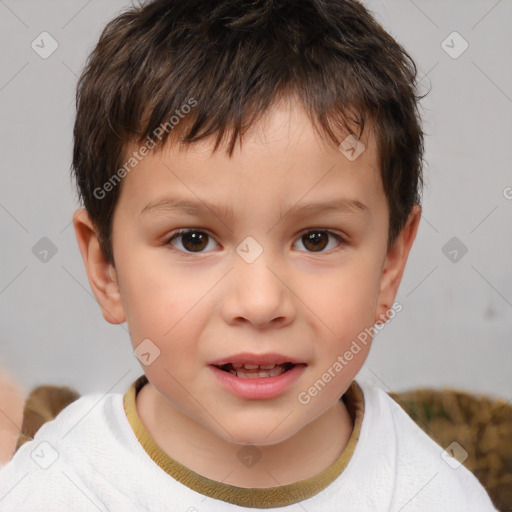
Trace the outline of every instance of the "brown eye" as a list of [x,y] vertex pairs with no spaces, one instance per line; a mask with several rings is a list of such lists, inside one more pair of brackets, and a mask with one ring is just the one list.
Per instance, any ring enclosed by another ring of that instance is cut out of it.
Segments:
[[203,252],[204,248],[207,247],[210,236],[206,233],[202,231],[196,230],[182,230],[173,235],[168,242],[169,244],[174,245],[172,242],[175,240],[181,240],[181,244],[184,249],[179,249],[185,252]]
[[[309,252],[327,252],[323,250],[329,245],[329,238],[331,237],[335,239],[342,245],[344,244],[344,239],[337,234],[327,230],[311,230],[302,235],[301,240],[304,245]],[[333,249],[339,248],[338,246]]]

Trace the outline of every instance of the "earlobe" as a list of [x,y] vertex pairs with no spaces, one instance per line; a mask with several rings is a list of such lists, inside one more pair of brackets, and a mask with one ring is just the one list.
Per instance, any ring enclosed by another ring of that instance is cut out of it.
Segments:
[[386,323],[390,308],[394,302],[405,268],[406,263],[411,249],[416,236],[421,216],[421,207],[417,204],[415,204],[402,231],[398,236],[393,246],[388,249],[385,260],[381,276],[380,289],[375,311],[375,323]]
[[85,209],[78,209],[73,216],[73,223],[77,240],[92,291],[100,306],[104,317],[109,323],[118,324],[125,322],[126,318],[122,304],[118,285],[116,272],[114,266],[108,262],[100,246],[95,227]]

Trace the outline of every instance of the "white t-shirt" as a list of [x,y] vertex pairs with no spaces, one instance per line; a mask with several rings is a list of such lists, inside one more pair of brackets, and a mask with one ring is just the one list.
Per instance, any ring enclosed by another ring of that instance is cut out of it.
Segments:
[[335,463],[318,475],[292,484],[270,488],[242,488],[208,479],[179,464],[158,447],[138,418],[135,406],[135,395],[147,381],[144,375],[134,382],[125,395],[119,393],[86,395],[69,405],[52,421],[45,423],[32,441],[25,443],[0,473],[0,512],[68,511],[235,512],[261,510],[288,512],[373,512],[485,512],[496,511],[485,490],[473,474],[451,457],[443,457],[443,449],[424,433],[394,400],[384,391],[365,382],[354,381],[343,398],[355,424],[347,446]]

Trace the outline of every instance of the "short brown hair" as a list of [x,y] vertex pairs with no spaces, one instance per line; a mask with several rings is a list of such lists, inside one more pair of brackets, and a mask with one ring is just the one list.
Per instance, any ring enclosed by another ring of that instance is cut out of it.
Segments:
[[[144,143],[193,97],[196,105],[177,125],[160,136],[157,146],[162,148],[169,136],[185,145],[218,134],[214,150],[219,147],[225,134],[232,134],[227,150],[230,157],[238,139],[258,119],[282,96],[293,94],[300,98],[314,127],[338,145],[342,140],[335,135],[339,130],[361,137],[367,118],[375,128],[381,174],[390,212],[388,246],[392,245],[403,227],[414,204],[421,203],[423,151],[423,136],[417,102],[425,96],[417,96],[416,65],[401,45],[385,31],[362,4],[355,0],[158,0],[153,0],[127,10],[107,24],[82,73],[77,86],[72,170],[77,183],[79,195],[97,230],[102,248],[108,260],[114,264],[111,242],[112,217],[121,186],[108,186],[109,193],[99,199],[96,191],[111,179],[124,162],[128,142]],[[360,134],[353,133],[352,124],[359,127]]]

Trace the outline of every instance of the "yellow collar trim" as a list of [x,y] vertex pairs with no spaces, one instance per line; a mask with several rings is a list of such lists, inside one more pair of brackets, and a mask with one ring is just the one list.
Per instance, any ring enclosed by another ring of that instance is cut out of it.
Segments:
[[312,497],[330,485],[342,472],[348,464],[352,456],[359,437],[364,411],[364,398],[362,390],[354,380],[342,398],[353,421],[354,427],[347,445],[338,458],[333,464],[317,475],[297,482],[277,487],[263,488],[243,488],[212,480],[192,471],[172,458],[158,446],[144,426],[137,412],[135,399],[137,394],[148,381],[145,375],[136,379],[125,394],[123,399],[124,409],[128,420],[139,442],[150,457],[157,464],[174,479],[193,490],[206,496],[240,506],[256,508],[269,508],[287,506]]

